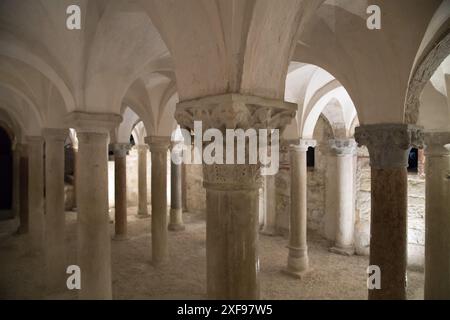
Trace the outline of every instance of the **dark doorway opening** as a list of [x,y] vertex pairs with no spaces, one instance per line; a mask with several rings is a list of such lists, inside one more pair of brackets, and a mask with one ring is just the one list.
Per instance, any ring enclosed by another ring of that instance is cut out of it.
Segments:
[[314,168],[315,166],[315,148],[313,147],[308,147],[307,154],[307,167],[310,168]]
[[412,148],[410,151],[408,159],[408,172],[418,173],[418,149],[416,148]]
[[0,220],[6,219],[13,218],[12,206],[13,172],[13,163],[12,146],[12,142],[10,137],[6,131],[0,126]]

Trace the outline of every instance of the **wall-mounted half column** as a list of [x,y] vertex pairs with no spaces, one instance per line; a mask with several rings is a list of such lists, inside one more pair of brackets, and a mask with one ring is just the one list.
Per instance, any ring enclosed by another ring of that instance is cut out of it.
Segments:
[[334,246],[330,248],[330,252],[345,255],[353,255],[355,250],[354,247],[354,188],[354,156],[356,149],[356,142],[352,139],[334,139],[329,141],[331,150],[336,154],[337,160],[337,175],[335,178],[337,195],[336,212],[335,214],[337,223]]
[[96,114],[80,112],[74,112],[68,115],[68,122],[76,129],[79,143],[77,176],[78,190],[78,244],[77,248],[78,256],[78,263],[81,269],[81,289],[78,294],[80,299],[112,299],[110,233],[108,210],[108,154],[109,132],[121,122],[122,116],[114,114]]
[[371,175],[371,214],[370,265],[380,267],[381,276],[381,288],[369,289],[369,299],[406,299],[407,236],[407,171],[409,150],[413,146],[421,146],[423,138],[420,130],[415,126],[404,124],[374,124],[372,125],[364,125],[356,128],[355,137],[358,144],[367,146],[370,155]]
[[425,299],[450,299],[450,208],[449,204],[450,192],[450,132],[425,133],[425,154],[426,158],[425,165],[426,189],[425,236],[425,288],[424,293]]

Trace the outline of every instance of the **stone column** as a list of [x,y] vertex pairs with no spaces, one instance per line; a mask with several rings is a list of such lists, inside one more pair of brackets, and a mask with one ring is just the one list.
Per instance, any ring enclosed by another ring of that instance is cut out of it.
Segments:
[[187,168],[185,163],[182,163],[181,166],[181,178],[182,190],[181,194],[182,206],[182,211],[184,212],[188,211],[187,202],[187,178],[186,180],[187,171],[186,173]]
[[[178,164],[171,160],[171,198],[170,221],[168,229],[172,231],[180,231],[185,230],[185,228],[182,217],[182,163]],[[175,146],[178,144],[183,142],[176,141],[172,141],[172,158],[174,157],[181,160],[182,152]]]
[[147,188],[147,159],[148,145],[137,145],[138,155],[138,217],[149,217],[148,211]]
[[20,184],[19,186],[20,180],[20,165],[21,149],[21,145],[14,141],[12,148],[13,156],[13,165],[12,169],[13,173],[12,182],[12,208],[13,216],[16,220],[20,215]]
[[369,289],[369,299],[406,299],[407,236],[407,174],[408,156],[411,146],[421,146],[423,137],[419,129],[415,126],[404,124],[375,124],[356,127],[355,136],[358,144],[367,146],[370,155],[371,175],[371,222],[370,255],[370,265],[375,265],[379,267],[381,272],[381,289]]
[[424,293],[425,299],[450,299],[450,208],[448,200],[450,197],[450,132],[425,133],[425,143],[426,147],[425,151],[426,159],[425,166],[426,188],[425,237],[425,288]]
[[309,269],[309,262],[307,244],[307,151],[309,147],[314,147],[316,143],[314,140],[299,139],[299,145],[291,145],[289,152],[290,156],[291,186],[290,226],[289,239],[289,251],[287,267],[283,272],[300,279]]
[[28,193],[28,156],[27,150],[28,148],[26,144],[19,144],[16,149],[19,154],[19,217],[20,223],[18,231],[19,234],[24,234],[28,233],[29,229],[29,216]]
[[115,231],[114,240],[124,240],[128,239],[127,234],[127,186],[126,181],[127,177],[126,172],[126,156],[129,149],[129,144],[123,143],[117,143],[113,144],[113,148],[115,160],[115,224]]
[[167,214],[167,154],[170,144],[170,137],[164,137],[153,136],[144,138],[150,147],[152,165],[151,166],[151,195],[152,211],[151,215],[152,247],[152,261],[154,265],[158,265],[166,261],[168,257],[168,237]]
[[273,236],[277,234],[276,229],[276,194],[275,181],[276,175],[267,175],[263,177],[263,193],[264,217],[264,223],[263,228],[261,231],[262,234],[270,236]]
[[30,136],[28,139],[28,198],[29,206],[29,225],[30,245],[33,251],[37,253],[43,253],[44,245],[44,226],[45,228],[44,212],[44,141],[42,137],[38,136]]
[[[246,163],[236,164],[236,159],[230,164],[223,164],[224,160],[217,156],[217,162],[203,164],[204,187],[206,191],[207,230],[206,241],[207,269],[207,294],[209,299],[259,299],[259,258],[257,245],[258,233],[258,197],[260,185],[260,164],[249,164],[248,157],[250,152],[256,152],[248,150]],[[245,131],[252,128],[280,128],[290,122],[295,113],[296,106],[284,102],[234,94],[225,95],[208,97],[191,101],[180,102],[177,106],[175,117],[181,126],[194,129],[194,121],[201,121],[203,130],[215,127],[217,134],[221,134],[225,141],[225,130],[239,128]],[[256,135],[250,132],[247,140],[256,139]],[[218,148],[223,147],[225,156],[225,145],[215,143]],[[196,137],[202,134],[197,132]],[[249,146],[248,141],[245,146]]]
[[68,121],[76,129],[79,143],[77,179],[78,187],[78,264],[81,269],[81,289],[78,294],[80,299],[112,299],[110,233],[108,213],[108,144],[109,140],[108,135],[111,130],[121,122],[122,117],[114,114],[96,114],[80,112],[74,112],[68,115]]
[[337,221],[334,247],[330,247],[330,252],[349,256],[354,254],[354,207],[353,203],[354,185],[353,165],[356,146],[354,139],[335,139],[329,141],[330,147],[335,153],[337,157],[337,175],[335,179],[337,183],[337,202],[336,223]]
[[79,210],[78,209],[77,200],[77,180],[78,160],[78,145],[72,147],[73,155],[73,163],[74,167],[73,180],[73,206],[72,210],[75,211]]
[[66,289],[66,271],[67,263],[65,233],[64,178],[64,144],[65,140],[68,135],[68,130],[48,128],[43,130],[43,134],[45,141],[45,238],[46,260],[46,283],[48,292],[57,292]]

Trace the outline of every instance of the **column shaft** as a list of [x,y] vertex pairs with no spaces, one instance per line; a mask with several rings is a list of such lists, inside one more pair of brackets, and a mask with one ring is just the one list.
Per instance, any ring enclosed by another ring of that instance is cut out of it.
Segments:
[[64,185],[64,142],[69,131],[57,129],[44,129],[45,145],[45,234],[46,256],[46,283],[48,292],[55,292],[65,289],[66,283],[65,279],[66,275],[66,257],[65,226]]
[[287,268],[285,272],[295,277],[300,278],[309,270],[309,262],[307,246],[307,158],[306,153],[309,146],[313,146],[315,142],[308,140],[300,140],[299,146],[290,146],[290,153],[291,187],[291,198],[290,217],[289,250]]
[[113,144],[115,160],[115,233],[114,240],[123,240],[127,239],[127,186],[126,181],[127,177],[126,172],[126,156],[128,148],[128,144]]
[[28,137],[28,190],[29,212],[29,226],[30,244],[32,249],[37,252],[41,252],[44,248],[44,229],[45,225],[44,214],[44,158],[43,154],[44,150],[44,140],[40,137]]
[[425,237],[425,288],[424,293],[425,299],[450,299],[450,208],[449,204],[450,192],[450,133],[427,133],[425,138],[426,146],[426,159],[425,166],[426,188]]
[[20,221],[19,230],[18,229],[19,234],[24,234],[28,233],[29,229],[29,216],[28,193],[28,162],[27,145],[22,143],[20,150],[18,150],[20,153],[20,159],[19,163],[20,167],[19,172],[19,202],[20,200],[19,209],[19,217]]
[[344,255],[350,255],[354,254],[354,234],[353,189],[354,184],[353,177],[353,156],[357,145],[353,139],[337,140],[330,140],[331,148],[336,152],[337,160],[337,174],[336,178],[337,186],[336,190],[337,194],[336,230],[334,246],[330,250],[331,252]]
[[167,214],[167,153],[170,143],[170,139],[165,137],[150,137],[146,138],[150,147],[151,157],[152,162],[151,169],[151,184],[152,222],[151,226],[152,234],[152,260],[155,265],[161,264],[167,260],[168,256],[168,237]]
[[[186,229],[183,223],[182,214],[182,165],[171,161],[171,202],[170,217],[169,230],[174,231],[180,231]],[[172,147],[172,153],[178,153],[174,156],[181,160],[181,155],[179,151]]]
[[138,145],[138,192],[138,216],[143,217],[148,217],[148,211],[147,188],[147,157],[148,147],[145,145]]
[[85,299],[112,299],[111,278],[111,260],[110,237],[108,210],[108,159],[107,155],[108,151],[107,145],[108,133],[78,132],[79,145],[77,179],[78,186],[78,262],[82,272],[80,298]]
[[267,175],[263,177],[264,185],[263,190],[264,198],[263,196],[264,210],[264,224],[261,233],[265,235],[269,235],[271,236],[276,235],[276,196],[275,179],[275,175]]
[[413,126],[404,124],[376,124],[367,125],[356,128],[355,137],[359,144],[367,145],[370,154],[371,174],[371,222],[370,255],[370,264],[380,267],[381,288],[369,289],[369,299],[406,299],[407,234],[407,168],[409,151],[411,146],[418,146],[422,144],[423,137],[419,129]]

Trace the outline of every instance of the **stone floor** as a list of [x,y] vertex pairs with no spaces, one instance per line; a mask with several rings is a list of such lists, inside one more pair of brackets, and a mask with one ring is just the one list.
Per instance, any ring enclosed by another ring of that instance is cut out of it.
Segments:
[[[136,216],[136,208],[129,208],[129,229],[130,239],[126,241],[112,241],[112,259],[113,295],[115,299],[205,299],[205,221],[201,214],[185,214],[186,231],[177,233],[169,232],[170,259],[166,265],[156,268],[151,265],[151,253],[150,218],[140,220]],[[327,242],[311,232],[308,240],[311,265],[314,271],[301,280],[292,279],[279,271],[286,265],[287,253],[287,240],[282,237],[260,236],[261,298],[266,299],[367,299],[365,269],[368,264],[368,258],[360,256],[344,257],[327,252]],[[45,298],[72,299],[76,297],[75,292],[67,292],[57,295],[45,296],[41,287],[36,285],[35,277],[39,277],[39,264],[30,252],[26,251],[27,243],[26,237],[11,235],[16,226],[16,221],[0,221],[0,298],[15,299]],[[68,264],[75,264],[76,250],[76,213],[67,212],[67,239],[70,246]],[[408,298],[413,299],[423,299],[423,274],[411,271],[408,274]],[[110,230],[113,232],[113,223]]]

